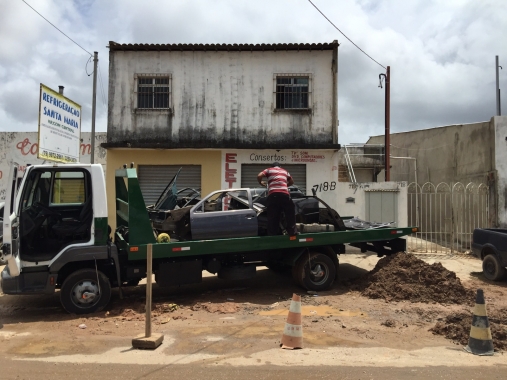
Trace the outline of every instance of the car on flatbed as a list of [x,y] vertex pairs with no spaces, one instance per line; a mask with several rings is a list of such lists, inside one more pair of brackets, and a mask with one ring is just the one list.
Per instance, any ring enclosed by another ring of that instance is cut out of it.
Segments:
[[[4,208],[3,232],[4,242],[0,255],[7,263],[1,274],[1,286],[4,294],[52,294],[59,288],[62,307],[70,313],[83,314],[100,311],[110,302],[112,288],[117,287],[121,298],[123,287],[136,284],[147,275],[148,250],[152,252],[152,266],[158,286],[178,286],[202,282],[202,271],[208,271],[223,279],[241,280],[255,276],[256,268],[261,266],[290,268],[296,283],[307,290],[325,290],[331,287],[338,274],[338,255],[344,253],[346,244],[385,255],[406,250],[406,242],[402,237],[417,231],[416,227],[381,228],[364,230],[342,230],[296,235],[263,236],[259,233],[261,208],[254,203],[250,189],[232,189],[216,191],[201,199],[197,190],[185,200],[180,197],[176,188],[163,200],[160,208],[146,206],[135,169],[125,167],[115,172],[115,201],[113,205],[117,226],[113,231],[109,226],[105,179],[102,166],[98,164],[65,164],[35,165],[27,167],[20,186],[16,186],[17,166],[12,163],[6,194],[9,206]],[[159,211],[168,211],[160,219],[164,223],[175,216],[173,210],[188,216],[177,235],[184,238],[169,241],[157,239],[166,232],[153,219]],[[308,218],[321,217],[321,211],[319,207],[308,214]],[[231,230],[240,231],[239,236],[231,237]],[[185,240],[185,228],[191,239]],[[309,199],[310,203],[315,204],[315,199]]]

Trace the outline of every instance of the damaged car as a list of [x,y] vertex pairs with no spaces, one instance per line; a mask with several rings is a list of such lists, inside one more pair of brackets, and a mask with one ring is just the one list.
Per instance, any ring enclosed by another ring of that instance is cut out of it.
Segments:
[[[267,194],[265,188],[246,188],[218,190],[211,193],[201,200],[199,190],[189,189],[178,191],[176,183],[179,172],[177,172],[155,204],[147,207],[149,216],[156,234],[167,233],[171,239],[177,241],[262,236],[267,235],[267,215],[266,208]],[[300,225],[315,225],[322,224],[330,226],[334,230],[346,230],[345,225],[337,212],[315,196],[306,196],[296,187],[291,187],[290,191],[296,213],[296,222]],[[286,233],[282,217],[280,228],[280,234]]]

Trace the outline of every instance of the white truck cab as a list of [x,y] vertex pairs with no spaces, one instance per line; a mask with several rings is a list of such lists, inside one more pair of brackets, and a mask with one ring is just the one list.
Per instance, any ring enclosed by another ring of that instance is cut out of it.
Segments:
[[[67,277],[77,269],[71,263],[80,263],[81,268],[93,267],[97,260],[108,256],[111,252],[108,242],[107,206],[104,174],[101,164],[52,164],[28,166],[18,187],[18,165],[12,162],[6,196],[3,217],[3,242],[0,258],[7,263],[1,275],[2,291],[7,294],[53,293],[57,286],[61,286]],[[86,300],[97,299],[99,286],[88,285],[81,289],[80,299],[70,300],[78,309],[85,295]],[[68,311],[75,312],[72,305],[63,305]]]

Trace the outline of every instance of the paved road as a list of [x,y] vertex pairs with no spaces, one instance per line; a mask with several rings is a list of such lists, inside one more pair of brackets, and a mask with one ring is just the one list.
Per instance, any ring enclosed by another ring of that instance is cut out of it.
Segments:
[[486,379],[490,380],[499,379],[505,379],[506,366],[484,368],[478,367],[456,368],[451,369],[444,367],[414,368],[408,367],[404,368],[340,367],[280,367],[276,366],[248,367],[226,367],[202,366],[193,364],[187,365],[154,365],[78,364],[49,363],[30,361],[17,361],[0,358],[0,377],[4,380],[36,380],[45,379],[60,380],[83,379],[89,380],[100,379],[116,380],[185,379],[227,380],[250,379],[278,379],[282,380],[295,379],[373,379],[377,380],[388,379],[463,379],[472,380]]

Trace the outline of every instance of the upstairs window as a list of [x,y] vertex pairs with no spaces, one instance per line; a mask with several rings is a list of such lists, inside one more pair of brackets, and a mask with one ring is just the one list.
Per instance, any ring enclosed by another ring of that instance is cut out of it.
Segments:
[[275,93],[276,99],[276,109],[283,110],[309,109],[310,99],[310,78],[308,74],[304,75],[282,75],[276,75],[276,89]]
[[137,109],[170,109],[171,77],[167,75],[137,75]]

